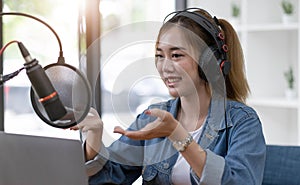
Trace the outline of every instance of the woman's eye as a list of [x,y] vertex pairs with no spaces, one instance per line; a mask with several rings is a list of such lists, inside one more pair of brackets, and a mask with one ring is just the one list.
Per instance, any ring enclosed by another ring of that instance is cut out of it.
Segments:
[[155,57],[157,59],[162,59],[163,57],[164,56],[160,54],[156,54]]
[[182,54],[172,54],[172,58],[179,58],[185,56]]

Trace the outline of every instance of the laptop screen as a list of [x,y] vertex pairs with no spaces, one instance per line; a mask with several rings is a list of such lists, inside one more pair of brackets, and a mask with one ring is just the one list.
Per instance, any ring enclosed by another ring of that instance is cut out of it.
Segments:
[[39,136],[34,136],[15,134],[0,132],[0,185],[79,185],[88,184],[88,179],[85,170],[84,161],[84,157],[80,141],[67,139],[45,137]]

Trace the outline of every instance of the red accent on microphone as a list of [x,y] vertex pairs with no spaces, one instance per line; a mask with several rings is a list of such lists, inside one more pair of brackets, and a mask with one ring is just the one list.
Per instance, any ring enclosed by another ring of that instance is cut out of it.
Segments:
[[54,92],[47,96],[43,98],[41,98],[40,97],[39,102],[41,102],[41,103],[50,99],[56,96],[57,94],[56,90],[55,92]]

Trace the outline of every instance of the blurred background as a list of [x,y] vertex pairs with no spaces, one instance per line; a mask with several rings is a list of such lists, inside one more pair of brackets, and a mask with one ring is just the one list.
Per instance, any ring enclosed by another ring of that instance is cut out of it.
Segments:
[[[1,0],[2,12],[24,12],[38,17],[53,27],[61,39],[66,63],[74,66],[82,71],[91,84],[93,92],[93,106],[97,109],[105,124],[105,130],[111,138],[118,138],[112,132],[113,126],[118,125],[126,127],[150,104],[158,101],[162,101],[170,98],[155,69],[154,60],[154,43],[157,32],[165,16],[171,12],[189,7],[201,7],[220,18],[225,18],[232,24],[238,33],[244,50],[246,65],[246,71],[252,94],[247,103],[255,108],[262,121],[267,143],[274,144],[300,145],[300,102],[297,95],[300,87],[298,78],[300,57],[299,52],[300,39],[299,14],[299,0],[282,1],[278,0],[251,1],[243,0],[226,0],[222,1],[212,0],[94,0],[85,1],[81,0],[25,0],[14,1],[6,0]],[[78,132],[54,128],[41,121],[32,109],[29,93],[30,83],[24,71],[21,74],[1,86],[1,121],[0,128],[7,132],[34,135],[39,135],[75,139],[79,138]],[[1,16],[2,46],[12,40],[18,40],[23,42],[33,57],[38,59],[42,67],[57,62],[59,47],[54,35],[43,25],[35,21],[22,16]],[[0,66],[1,74],[7,74],[20,68],[24,62],[16,45],[12,44],[2,55],[3,60]],[[287,7],[284,3],[291,3]]]

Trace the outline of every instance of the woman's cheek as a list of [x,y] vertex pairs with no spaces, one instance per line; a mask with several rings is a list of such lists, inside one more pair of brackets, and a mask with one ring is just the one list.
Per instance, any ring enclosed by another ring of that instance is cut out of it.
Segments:
[[156,62],[156,67],[161,77],[162,73],[162,66],[161,62]]

